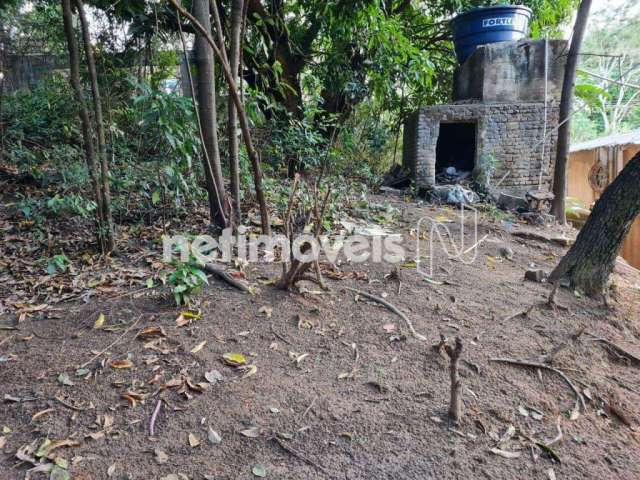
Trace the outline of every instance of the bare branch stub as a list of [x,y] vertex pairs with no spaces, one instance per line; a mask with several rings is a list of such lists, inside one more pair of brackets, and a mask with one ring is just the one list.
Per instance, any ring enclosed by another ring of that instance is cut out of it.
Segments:
[[454,348],[447,344],[444,346],[444,350],[450,359],[450,373],[451,385],[450,402],[448,415],[451,422],[456,425],[460,423],[462,416],[462,384],[459,373],[459,363],[463,350],[463,345],[462,340],[456,336]]

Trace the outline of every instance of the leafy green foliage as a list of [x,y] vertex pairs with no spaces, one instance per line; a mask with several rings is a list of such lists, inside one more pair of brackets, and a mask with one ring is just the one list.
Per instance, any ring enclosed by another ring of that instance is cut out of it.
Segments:
[[67,82],[62,76],[54,74],[46,79],[32,91],[19,91],[6,97],[0,110],[0,120],[4,125],[4,139],[5,150],[1,153],[9,163],[18,167],[19,171],[32,173],[37,178],[42,177],[43,168],[63,156],[68,163],[81,161],[81,152],[77,144],[79,133],[76,124],[74,102]]
[[[155,88],[151,83],[132,81],[111,65],[110,70],[111,86],[102,90],[111,104],[108,128],[108,149],[111,154],[111,182],[114,195],[116,212],[129,212],[131,192],[142,199],[138,206],[179,210],[203,197],[203,189],[198,185],[200,145],[192,103],[190,99],[164,91],[160,86],[162,74],[157,73]],[[19,91],[6,97],[0,113],[0,121],[4,126],[4,148],[1,155],[6,162],[17,167],[19,173],[29,173],[44,187],[52,187],[54,191],[48,198],[31,199],[20,207],[26,217],[40,219],[44,215],[70,214],[86,218],[95,210],[96,206],[88,189],[89,180],[82,149],[74,99],[71,95],[67,80],[55,73],[31,91]],[[168,62],[176,60],[174,55],[166,57]]]
[[167,282],[171,289],[175,301],[178,306],[183,305],[187,306],[191,304],[193,295],[197,294],[201,289],[204,284],[208,284],[208,280],[205,272],[197,266],[193,258],[188,262],[173,261],[174,270],[167,278]]
[[[475,0],[442,0],[422,2],[363,0],[332,2],[309,0],[270,2],[252,2],[244,44],[244,91],[247,110],[268,177],[265,181],[269,200],[279,205],[287,196],[281,180],[287,165],[293,161],[313,176],[323,164],[328,178],[349,179],[351,186],[376,183],[393,162],[398,163],[402,150],[402,125],[405,115],[419,106],[449,100],[455,61],[448,21],[454,13],[491,2]],[[151,221],[194,209],[204,197],[198,128],[192,101],[167,87],[175,87],[180,54],[176,50],[176,14],[167,2],[87,0],[92,23],[92,37],[103,104],[114,216],[117,222]],[[18,199],[18,208],[26,218],[40,225],[43,220],[70,215],[88,219],[96,209],[84,160],[76,104],[65,77],[54,74],[34,90],[6,95],[0,115],[3,131],[1,159],[22,172],[30,173],[46,191],[37,196]],[[15,46],[66,55],[58,2],[47,0],[28,2],[12,0],[1,5]],[[534,9],[533,36],[557,35],[560,24],[569,18],[577,0],[525,0]],[[254,198],[251,170],[245,151],[240,149],[242,193],[246,198]],[[225,87],[219,88],[218,118],[223,118],[228,99]],[[190,277],[185,269],[176,283]],[[87,74],[83,63],[81,74],[86,85]],[[87,104],[92,105],[89,89],[85,92]],[[229,1],[219,4],[228,14]],[[335,210],[332,198],[328,212]]]
[[628,0],[615,9],[605,6],[591,13],[589,26],[582,50],[584,54],[580,59],[578,74],[579,83],[575,90],[580,111],[572,122],[572,136],[575,141],[589,140],[599,136],[640,128],[640,90],[632,86],[640,84],[640,11],[636,2]]
[[[158,180],[143,184],[145,195],[153,207],[170,198],[176,208],[183,207],[203,193],[195,180],[194,169],[200,165],[195,161],[199,158],[200,144],[196,126],[196,120],[191,99],[165,92],[159,88],[154,88],[148,83],[131,82],[136,94],[133,99],[133,105],[127,110],[123,112],[125,117],[136,126],[140,149],[137,155],[143,163],[140,167]],[[136,123],[132,122],[136,118],[140,118]]]
[[77,215],[83,218],[87,218],[97,207],[95,201],[86,199],[82,196],[77,194],[70,194],[63,197],[56,195],[46,200],[46,209],[54,215],[71,214]]
[[47,265],[47,274],[52,275],[59,271],[61,272],[65,272],[70,264],[70,260],[63,254],[57,254],[48,260]]

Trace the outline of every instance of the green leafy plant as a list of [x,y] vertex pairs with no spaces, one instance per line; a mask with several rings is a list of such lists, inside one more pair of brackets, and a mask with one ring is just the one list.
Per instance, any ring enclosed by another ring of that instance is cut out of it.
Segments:
[[71,263],[67,256],[63,254],[57,254],[48,260],[47,265],[47,274],[52,275],[59,271],[61,272],[65,272]]
[[94,200],[89,200],[78,194],[70,194],[62,196],[56,194],[54,197],[49,198],[46,202],[47,211],[55,215],[59,215],[71,213],[86,218],[98,207]]
[[191,304],[192,297],[200,291],[203,285],[208,284],[208,280],[205,272],[195,264],[194,258],[187,262],[173,261],[174,270],[167,278],[167,283],[170,287],[175,300],[178,306],[183,305],[187,306]]
[[478,160],[473,172],[473,176],[474,180],[483,191],[490,191],[493,176],[499,165],[499,163],[495,156],[491,154],[482,154]]
[[[188,98],[166,92],[145,82],[135,82],[131,80],[131,85],[138,93],[134,99],[131,116],[141,118],[137,123],[137,134],[141,141],[141,150],[146,160],[143,165],[150,175],[156,181],[144,182],[143,189],[151,205],[155,206],[169,198],[177,209],[182,207],[189,201],[202,195],[203,191],[197,183],[194,171],[199,166],[199,162],[193,162],[200,156],[200,143],[196,128],[196,121],[192,103]],[[167,152],[171,152],[168,157]]]

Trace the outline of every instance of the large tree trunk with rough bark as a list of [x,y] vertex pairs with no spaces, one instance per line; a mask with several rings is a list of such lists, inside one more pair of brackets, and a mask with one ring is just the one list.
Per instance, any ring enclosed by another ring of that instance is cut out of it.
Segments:
[[98,165],[96,161],[92,135],[91,122],[80,79],[80,63],[78,46],[73,25],[73,15],[71,7],[71,0],[61,0],[63,22],[69,57],[70,69],[69,80],[76,98],[81,126],[85,159],[97,207],[96,213],[98,242],[102,251],[107,252],[109,243],[105,237],[105,229],[103,197],[98,176]]
[[[203,137],[207,155],[203,156],[203,162],[208,193],[211,219],[214,224],[221,228],[227,228],[227,219],[224,211],[225,205],[225,199],[224,186],[221,167],[217,128],[217,119],[215,89],[215,76],[213,52],[205,37],[200,33],[196,31],[195,46],[195,52],[197,67],[197,91],[198,107]],[[193,0],[193,7],[194,15],[210,36],[211,33],[211,22],[209,14],[209,0]]]
[[104,235],[107,251],[111,251],[115,249],[115,231],[111,209],[111,199],[109,179],[109,168],[106,145],[101,98],[98,83],[97,73],[94,56],[91,44],[89,24],[84,11],[82,0],[75,0],[75,4],[78,11],[82,33],[85,53],[90,81],[93,101],[95,129],[96,129],[98,144],[98,156],[101,175],[101,180],[100,184],[102,196],[102,214],[105,230]]
[[[239,140],[237,132],[238,125],[237,118],[237,112],[233,102],[228,100],[228,128],[229,150],[229,162],[231,186],[231,193],[233,201],[233,210],[236,223],[240,223],[241,218],[240,203],[240,186],[239,163]],[[243,24],[244,0],[232,0],[230,22],[230,39],[229,46],[230,50],[229,61],[232,72],[237,79],[240,57],[241,33]]]
[[634,220],[640,213],[640,153],[637,153],[630,161],[613,182],[609,185],[595,205],[585,225],[580,232],[575,243],[549,277],[553,283],[567,278],[573,287],[591,295],[603,294],[620,248]]
[[570,118],[573,102],[574,85],[576,76],[576,70],[581,46],[587,24],[591,4],[591,0],[581,0],[574,27],[570,46],[566,62],[559,111],[559,119],[561,123],[558,132],[553,188],[554,198],[552,206],[552,212],[555,216],[557,221],[562,224],[566,223],[565,205],[567,178],[566,172],[569,152]]

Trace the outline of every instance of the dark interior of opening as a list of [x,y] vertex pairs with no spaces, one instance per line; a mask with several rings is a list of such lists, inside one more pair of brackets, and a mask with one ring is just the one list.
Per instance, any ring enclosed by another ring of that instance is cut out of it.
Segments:
[[473,123],[441,123],[436,148],[436,175],[446,175],[446,171],[448,167],[455,167],[455,176],[459,176],[465,172],[471,172],[475,166],[476,148],[476,125]]

